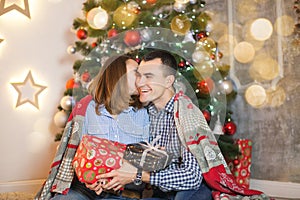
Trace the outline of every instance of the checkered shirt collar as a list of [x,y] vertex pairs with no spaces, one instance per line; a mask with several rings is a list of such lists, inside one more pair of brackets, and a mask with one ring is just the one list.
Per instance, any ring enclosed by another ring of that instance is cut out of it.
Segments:
[[[174,104],[175,94],[168,102],[164,108],[163,110],[168,113],[172,113],[174,110]],[[149,114],[155,115],[154,114],[158,113],[158,112],[154,104],[151,102],[147,107],[147,108],[149,112]]]

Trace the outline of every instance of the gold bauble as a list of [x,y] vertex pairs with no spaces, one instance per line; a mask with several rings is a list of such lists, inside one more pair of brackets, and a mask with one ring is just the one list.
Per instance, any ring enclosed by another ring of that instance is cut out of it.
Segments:
[[201,30],[206,30],[206,27],[209,20],[211,20],[210,16],[207,14],[207,13],[203,12],[196,18],[199,26],[200,31]]
[[199,80],[202,80],[206,78],[211,77],[211,75],[212,75],[214,71],[214,67],[211,61],[204,61],[206,62],[196,63],[194,64],[194,68],[193,73],[195,77]]
[[115,11],[113,15],[113,20],[117,26],[124,28],[130,27],[136,19],[138,15],[133,12],[128,8],[127,9],[127,5],[120,5]]
[[171,22],[171,30],[175,33],[179,35],[184,35],[188,33],[191,27],[191,23],[189,19],[186,15],[178,15],[174,17]]
[[205,38],[201,38],[196,44],[196,48],[201,48],[201,47],[205,49],[206,51],[210,53],[215,51],[216,47],[216,43],[213,39],[208,37],[203,37]]

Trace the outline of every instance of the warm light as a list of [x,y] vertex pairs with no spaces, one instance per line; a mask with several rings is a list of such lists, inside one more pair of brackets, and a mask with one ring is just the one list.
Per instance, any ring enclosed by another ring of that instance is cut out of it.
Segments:
[[258,40],[262,40],[263,41],[269,39],[272,34],[273,30],[273,27],[271,23],[268,19],[263,18],[259,18],[259,19],[254,20],[251,25],[250,30],[252,35],[254,39]]
[[97,7],[90,10],[87,15],[87,21],[90,26],[94,29],[105,29],[108,23],[109,17],[108,13],[103,9],[101,7]]
[[252,107],[257,108],[261,107],[265,104],[267,97],[266,91],[265,90],[262,86],[258,85],[253,85],[249,87],[248,87],[245,93],[245,98],[246,100]]
[[291,35],[294,31],[294,20],[291,16],[283,15],[285,16],[278,17],[275,22],[274,27],[274,28],[279,35],[283,36],[287,36]]
[[12,11],[16,11],[26,16],[30,19],[30,13],[28,0],[16,0],[12,2],[10,1],[1,0],[0,7],[0,16],[6,14],[6,13],[10,13]]
[[239,45],[238,43],[234,49],[234,55],[235,59],[241,63],[246,63],[250,62],[254,58],[255,52],[253,45],[249,43],[244,41],[245,42],[240,42]]
[[231,46],[234,47],[237,45],[237,40],[235,36],[227,34],[225,34],[219,38],[218,42],[218,46],[219,50],[223,53],[224,56],[228,56],[232,54],[234,52],[230,51],[230,49]]
[[18,96],[17,98],[16,107],[18,107],[24,104],[26,104],[28,103],[39,109],[39,96],[41,92],[45,89],[46,89],[46,86],[43,86],[36,83],[34,79],[30,70],[29,71],[24,81],[18,82],[12,82],[10,83],[17,92]]
[[275,78],[279,75],[279,68],[280,68],[276,60],[264,53],[259,55],[254,59],[254,60],[250,68],[249,69],[250,76],[255,80],[258,81],[271,80]]

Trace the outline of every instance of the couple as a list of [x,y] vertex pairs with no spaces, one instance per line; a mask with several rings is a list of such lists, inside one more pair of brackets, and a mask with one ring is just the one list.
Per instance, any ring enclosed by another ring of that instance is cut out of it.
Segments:
[[[75,175],[71,177],[72,171],[65,164],[69,164],[76,149],[70,149],[71,144],[66,144],[65,150],[60,150],[62,155],[60,160],[54,160],[50,174],[37,199],[51,199],[50,191],[60,193],[51,198],[55,200],[76,199],[81,200],[96,199],[140,199],[145,185],[137,185],[140,180],[153,186],[153,195],[150,199],[172,199],[176,200],[211,199],[211,190],[205,185],[201,174],[201,170],[194,156],[182,145],[178,136],[174,118],[174,106],[175,92],[173,86],[175,80],[177,65],[175,58],[168,52],[160,50],[155,50],[145,55],[139,66],[136,61],[126,56],[121,56],[113,59],[109,59],[94,80],[91,86],[91,95],[84,98],[73,109],[71,118],[81,115],[84,119],[77,129],[79,133],[79,141],[83,134],[90,134],[126,144],[144,141],[150,142],[159,135],[160,139],[153,145],[159,145],[175,155],[170,165],[163,170],[152,172],[141,172],[125,164],[120,169],[98,176],[99,180],[107,178],[112,178],[110,182],[104,185],[99,181],[91,185],[80,183]],[[118,190],[123,187],[122,192],[114,194],[105,191]],[[68,123],[65,129],[70,129],[73,125]],[[68,154],[72,154],[69,159],[64,159]],[[78,140],[74,135],[70,140]],[[63,166],[54,165],[61,162]],[[72,182],[72,185],[68,187],[68,182]],[[66,140],[63,135],[62,142]],[[71,175],[67,179],[66,174]],[[71,134],[75,135],[73,130]]]
[[[201,112],[182,91],[176,93],[173,85],[175,80],[177,64],[175,59],[170,53],[160,50],[156,50],[145,55],[139,65],[132,59],[123,55],[116,59],[108,61],[95,78],[91,87],[91,95],[84,98],[74,107],[66,126],[48,177],[42,188],[35,198],[39,200],[48,199],[59,200],[76,199],[80,200],[99,199],[114,199],[127,200],[140,199],[144,188],[141,182],[150,184],[153,189],[153,195],[146,200],[200,200],[219,199],[223,197],[229,199],[242,199],[246,196],[250,196],[250,199],[270,199],[260,191],[245,188],[238,185],[230,171],[218,146],[217,142]],[[98,176],[99,181],[90,185],[81,184],[74,173],[72,162],[81,138],[83,134],[90,134],[126,144],[144,141],[150,142],[159,138],[154,145],[159,145],[175,155],[170,165],[162,170],[151,172],[142,172],[125,162],[120,169]],[[108,178],[112,179],[108,183],[104,184],[103,180]],[[121,188],[125,188],[119,192],[110,192],[119,190]]]

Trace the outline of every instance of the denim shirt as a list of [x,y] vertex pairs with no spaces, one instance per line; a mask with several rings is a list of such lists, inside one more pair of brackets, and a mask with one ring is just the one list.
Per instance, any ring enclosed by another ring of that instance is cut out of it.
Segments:
[[149,141],[149,117],[145,108],[137,109],[130,107],[122,112],[115,118],[109,113],[103,105],[99,107],[100,115],[95,114],[95,101],[92,100],[88,105],[85,117],[83,129],[83,134],[93,135],[98,137],[107,139],[125,144],[135,143],[142,141]]

